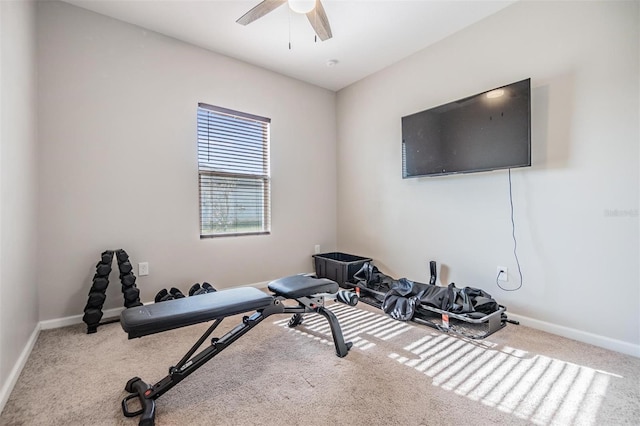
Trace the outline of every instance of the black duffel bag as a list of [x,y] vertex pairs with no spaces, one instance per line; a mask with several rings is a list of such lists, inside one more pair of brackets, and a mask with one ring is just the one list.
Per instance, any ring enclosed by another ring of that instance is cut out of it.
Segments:
[[453,282],[446,289],[446,295],[442,301],[441,309],[450,312],[463,314],[474,313],[489,314],[498,310],[499,306],[492,296],[483,290],[471,287],[457,288]]
[[425,284],[416,283],[404,278],[399,279],[391,284],[391,289],[385,295],[381,309],[387,314],[396,320],[405,321],[411,320],[415,312],[416,304],[419,303],[422,288],[426,286]]

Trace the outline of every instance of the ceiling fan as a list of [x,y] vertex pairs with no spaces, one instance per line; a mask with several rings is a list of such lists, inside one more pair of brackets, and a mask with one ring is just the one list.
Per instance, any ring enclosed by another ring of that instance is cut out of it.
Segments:
[[286,3],[288,3],[291,10],[298,13],[302,13],[306,15],[314,30],[318,37],[323,41],[332,38],[332,34],[326,13],[320,0],[264,0],[251,9],[236,21],[238,24],[246,25],[260,18]]

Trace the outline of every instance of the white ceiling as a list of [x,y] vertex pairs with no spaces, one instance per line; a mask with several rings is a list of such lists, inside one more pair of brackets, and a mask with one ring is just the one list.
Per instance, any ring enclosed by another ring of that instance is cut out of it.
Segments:
[[[294,13],[285,5],[246,26],[236,24],[236,20],[262,0],[63,0],[68,3],[100,13],[273,71],[335,91],[345,87],[438,41],[504,8],[517,0],[322,0],[334,37],[324,42],[314,42],[314,32],[306,17]],[[339,62],[331,67],[326,64],[332,59]]]

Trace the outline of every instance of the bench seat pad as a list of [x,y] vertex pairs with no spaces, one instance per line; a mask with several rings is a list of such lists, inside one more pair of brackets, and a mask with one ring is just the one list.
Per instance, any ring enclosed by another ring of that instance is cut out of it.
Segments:
[[246,312],[266,308],[274,301],[272,296],[254,287],[240,287],[210,293],[130,308],[123,311],[120,317],[121,326],[130,338],[139,337],[212,320]]
[[281,296],[292,299],[309,296],[322,293],[336,293],[339,289],[338,284],[334,281],[324,278],[315,278],[303,275],[295,275],[278,279],[271,282],[268,285],[269,290]]

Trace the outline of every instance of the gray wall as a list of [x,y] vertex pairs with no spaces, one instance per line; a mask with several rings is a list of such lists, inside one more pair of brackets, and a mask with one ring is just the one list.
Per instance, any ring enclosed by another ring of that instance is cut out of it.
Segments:
[[[207,281],[219,288],[256,283],[291,274],[313,271],[312,256],[315,243],[328,251],[336,249],[336,138],[334,93],[64,3],[44,2],[38,4],[39,77],[40,207],[39,269],[40,319],[45,320],[81,314],[100,253],[107,248],[125,248],[134,262],[149,261],[150,276],[137,278],[143,301],[150,301],[160,289],[175,286],[186,292],[193,283]],[[271,118],[272,235],[200,240],[197,161],[196,110],[198,101]],[[112,273],[105,309],[123,305],[117,272]]]
[[[639,178],[639,15],[637,2],[520,2],[338,93],[338,243],[341,250],[373,258],[384,273],[427,282],[429,259],[442,265],[440,283],[484,288],[530,325],[583,340],[640,355],[640,309],[638,188]],[[500,291],[495,284],[497,265],[509,267],[509,280],[505,285],[513,289],[520,281],[513,254],[507,171],[402,180],[401,175],[401,117],[419,111],[529,77],[532,81],[532,167],[512,170],[518,252],[524,277],[523,287],[517,292]]]
[[0,410],[17,376],[19,360],[23,363],[27,344],[38,323],[37,300],[36,216],[37,212],[36,113],[35,4],[27,1],[0,1],[0,261]]

